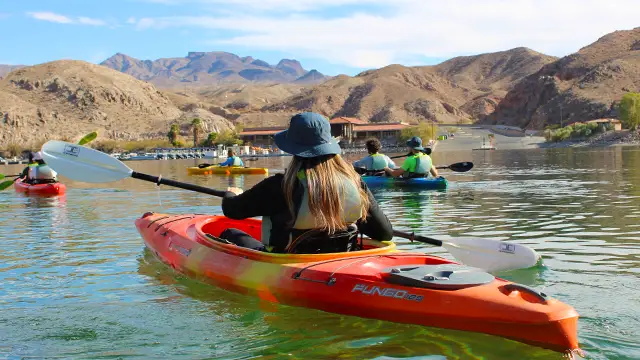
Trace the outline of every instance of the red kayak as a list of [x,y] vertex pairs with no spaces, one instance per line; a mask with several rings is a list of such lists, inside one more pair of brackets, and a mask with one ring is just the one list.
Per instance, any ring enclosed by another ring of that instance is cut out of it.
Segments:
[[64,194],[66,190],[66,186],[60,182],[44,184],[39,184],[33,185],[25,183],[20,179],[14,182],[14,187],[17,192],[22,192],[31,194],[50,195],[59,195]]
[[156,257],[180,273],[231,291],[258,297],[266,301],[321,310],[334,313],[398,322],[492,334],[557,351],[579,351],[577,332],[578,313],[569,305],[531,288],[495,277],[491,274],[431,255],[399,251],[392,242],[363,239],[363,250],[343,253],[317,254],[278,254],[256,251],[228,244],[218,237],[223,230],[230,227],[240,229],[260,239],[261,221],[256,219],[234,220],[221,216],[183,214],[177,215],[147,213],[134,222],[147,246]]

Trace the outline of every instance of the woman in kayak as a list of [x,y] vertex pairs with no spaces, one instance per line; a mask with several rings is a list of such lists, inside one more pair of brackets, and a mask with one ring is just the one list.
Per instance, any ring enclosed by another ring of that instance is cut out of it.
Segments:
[[245,165],[244,164],[241,158],[235,155],[235,153],[232,149],[228,149],[228,157],[226,161],[222,163],[218,164],[218,166],[237,166],[242,167]]
[[262,216],[262,242],[237,229],[227,229],[219,236],[237,245],[257,250],[281,253],[314,253],[343,252],[357,249],[357,232],[378,240],[389,240],[393,237],[391,224],[379,207],[372,194],[351,165],[340,157],[341,149],[331,134],[329,122],[323,115],[307,112],[292,116],[289,128],[275,135],[275,143],[282,150],[294,156],[284,175],[278,174],[264,180],[245,192],[237,188],[229,188],[222,201],[222,209],[225,216],[234,219]]
[[413,178],[418,177],[428,177],[429,173],[434,177],[438,177],[437,169],[433,165],[431,157],[426,152],[431,153],[422,146],[422,138],[415,136],[407,141],[407,145],[410,149],[410,153],[405,160],[402,166],[397,169],[392,169],[387,166],[384,170],[387,175],[395,177]]
[[389,168],[395,169],[396,167],[395,163],[386,155],[379,153],[381,148],[381,144],[379,140],[374,138],[366,142],[366,145],[369,155],[360,160],[354,162],[353,165],[357,172],[360,169],[364,169],[364,174],[375,174],[381,172],[384,176],[384,168],[388,167]]

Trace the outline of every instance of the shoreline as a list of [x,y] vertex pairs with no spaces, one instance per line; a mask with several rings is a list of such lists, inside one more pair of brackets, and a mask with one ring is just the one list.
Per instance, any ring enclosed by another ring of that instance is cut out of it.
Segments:
[[623,147],[630,146],[640,146],[640,131],[622,130],[620,131],[612,131],[597,135],[591,138],[574,140],[567,140],[559,142],[545,142],[538,144],[539,148],[576,148],[581,147],[593,148],[614,147],[619,146]]

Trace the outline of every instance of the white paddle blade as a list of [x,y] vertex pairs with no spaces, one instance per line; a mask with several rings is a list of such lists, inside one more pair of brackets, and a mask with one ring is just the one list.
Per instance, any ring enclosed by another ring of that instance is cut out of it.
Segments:
[[527,268],[535,266],[540,257],[534,250],[524,245],[483,238],[457,237],[456,238],[442,239],[444,247],[457,259],[466,265],[479,268],[489,272],[503,271]]
[[133,170],[128,167],[120,161],[102,152],[86,147],[71,143],[55,140],[51,140],[44,144],[41,151],[45,162],[54,170],[60,174],[77,181],[92,183],[99,183],[117,181],[132,175]]

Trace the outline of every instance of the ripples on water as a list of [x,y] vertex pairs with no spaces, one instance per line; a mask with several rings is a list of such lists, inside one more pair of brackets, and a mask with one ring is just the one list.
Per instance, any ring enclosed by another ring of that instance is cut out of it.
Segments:
[[[52,198],[26,197],[10,190],[0,193],[0,228],[3,250],[0,254],[0,357],[118,358],[123,357],[220,358],[261,358],[490,359],[560,359],[559,354],[491,336],[340,316],[317,311],[262,303],[257,300],[196,283],[173,273],[147,253],[132,221],[146,211],[220,213],[220,199],[129,179],[115,183],[95,185],[68,181],[67,196]],[[579,330],[580,342],[590,359],[640,359],[640,269],[640,150],[635,148],[592,150],[555,149],[543,151],[478,152],[434,154],[437,164],[471,160],[477,165],[469,173],[445,173],[450,180],[449,190],[416,192],[387,190],[376,192],[376,197],[397,228],[430,235],[477,236],[516,241],[535,248],[544,257],[544,266],[498,274],[505,278],[532,286],[574,306],[580,314]],[[219,188],[229,186],[250,187],[264,176],[187,177],[184,168],[196,161],[173,161],[128,163],[136,170]],[[428,252],[451,258],[444,250],[395,238],[402,249]],[[269,159],[253,164],[274,169],[284,169],[288,158]],[[11,174],[20,168],[5,166],[2,172]]]

